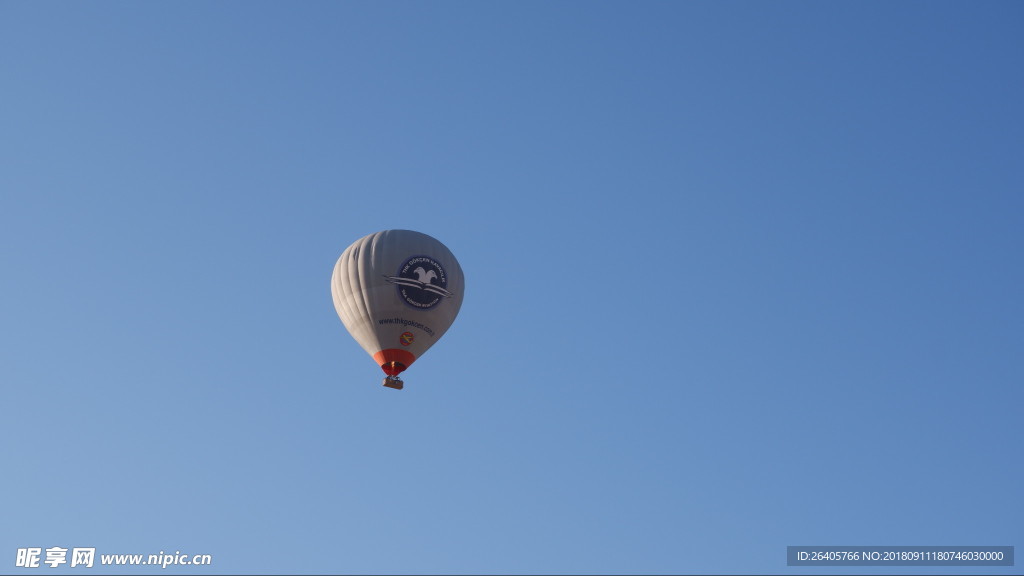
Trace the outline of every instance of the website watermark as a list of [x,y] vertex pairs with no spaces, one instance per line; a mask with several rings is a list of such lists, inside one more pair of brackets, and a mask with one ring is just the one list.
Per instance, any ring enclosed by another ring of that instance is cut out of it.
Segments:
[[17,548],[15,562],[15,568],[36,568],[45,567],[56,568],[62,566],[73,568],[92,568],[96,566],[159,566],[165,569],[171,566],[208,566],[212,564],[212,554],[186,554],[179,551],[172,553],[166,553],[162,550],[157,554],[97,554],[96,547],[75,547],[69,548],[54,546],[49,548],[37,547]]

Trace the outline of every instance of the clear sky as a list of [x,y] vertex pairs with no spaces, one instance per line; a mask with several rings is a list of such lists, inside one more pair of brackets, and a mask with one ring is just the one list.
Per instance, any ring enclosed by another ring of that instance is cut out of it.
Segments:
[[[1024,2],[469,2],[0,2],[0,460],[0,573],[118,573],[117,567],[16,568],[19,547],[95,547],[98,554],[211,554],[211,566],[133,567],[143,573],[861,573],[865,570],[786,567],[789,545],[1013,545],[1024,554],[1024,391]],[[468,280],[463,310],[448,334],[405,374],[405,391],[382,388],[380,370],[347,333],[333,309],[328,282],[337,256],[358,237],[391,227],[419,230],[442,240],[458,257]],[[934,567],[867,570],[900,574],[978,572]],[[986,573],[1021,574],[1018,564]]]

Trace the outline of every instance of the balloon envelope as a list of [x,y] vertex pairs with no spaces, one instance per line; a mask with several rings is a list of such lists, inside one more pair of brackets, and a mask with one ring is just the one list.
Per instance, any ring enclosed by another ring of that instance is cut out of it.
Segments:
[[408,367],[434,344],[448,330],[459,311],[463,300],[464,280],[462,269],[451,251],[440,242],[428,235],[408,230],[386,230],[360,238],[343,252],[334,269],[331,285],[334,304],[340,318],[352,336],[389,376],[398,382],[397,375]]

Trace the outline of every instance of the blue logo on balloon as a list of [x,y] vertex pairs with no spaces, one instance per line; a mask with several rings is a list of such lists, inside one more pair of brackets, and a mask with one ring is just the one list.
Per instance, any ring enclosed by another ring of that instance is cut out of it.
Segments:
[[426,310],[433,308],[445,298],[451,297],[452,293],[447,290],[447,276],[442,266],[435,260],[427,256],[413,256],[405,261],[399,269],[397,276],[385,276],[387,281],[396,285],[400,298],[409,305],[417,309]]

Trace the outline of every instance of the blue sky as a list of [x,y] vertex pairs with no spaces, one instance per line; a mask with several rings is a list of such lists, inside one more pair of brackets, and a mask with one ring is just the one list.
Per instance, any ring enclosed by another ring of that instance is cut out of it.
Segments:
[[[1022,450],[1024,175],[1024,4],[1006,2],[0,2],[0,382],[3,392],[0,451],[4,464],[0,573],[117,572],[117,568],[16,568],[18,547],[95,547],[98,554],[210,553],[211,567],[134,568],[149,573],[806,573],[784,564],[789,545],[1023,545]],[[459,258],[467,278],[465,305],[449,333],[405,374],[405,391],[382,388],[380,371],[345,331],[333,309],[328,281],[336,258],[357,237],[388,228],[412,228],[440,238]],[[875,573],[1022,573],[1019,565],[1006,569],[888,568]]]

